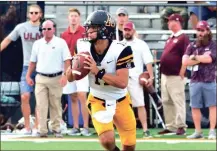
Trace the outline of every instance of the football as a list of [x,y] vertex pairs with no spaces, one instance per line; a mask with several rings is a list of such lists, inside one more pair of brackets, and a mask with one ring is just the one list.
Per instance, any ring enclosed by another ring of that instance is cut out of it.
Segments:
[[140,73],[139,80],[140,85],[145,86],[146,86],[147,81],[150,77],[148,72],[147,71],[143,72],[141,75]]
[[90,71],[89,69],[86,69],[83,67],[88,65],[84,64],[85,59],[90,56],[90,53],[88,52],[81,52],[77,54],[72,58],[72,72],[74,76],[75,80],[79,80],[85,77]]

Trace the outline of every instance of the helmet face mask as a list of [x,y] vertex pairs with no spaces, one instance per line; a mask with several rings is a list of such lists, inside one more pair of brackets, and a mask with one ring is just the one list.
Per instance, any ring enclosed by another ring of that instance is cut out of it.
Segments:
[[90,39],[90,42],[95,41],[97,41],[99,39],[113,39],[113,37],[115,33],[115,25],[116,27],[115,21],[108,12],[102,10],[98,10],[90,14],[85,22],[84,28],[85,26],[86,30],[86,34],[88,38],[88,30],[91,28],[96,28],[97,35],[96,39]]

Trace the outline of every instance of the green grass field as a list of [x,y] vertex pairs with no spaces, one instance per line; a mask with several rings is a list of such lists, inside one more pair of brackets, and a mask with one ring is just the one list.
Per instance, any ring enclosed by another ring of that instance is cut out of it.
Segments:
[[[70,136],[66,136],[65,135],[63,139],[58,139],[51,136],[48,138],[34,138],[30,137],[14,138],[9,140],[1,141],[1,150],[103,150],[103,149],[98,142],[97,135],[94,135],[89,137],[79,136],[74,137]],[[136,150],[216,150],[216,140],[208,140],[206,136],[208,136],[208,129],[204,130],[203,129],[205,138],[203,139],[192,140],[186,139],[186,136],[178,136],[174,135],[166,136],[167,135],[160,136],[156,133],[160,130],[158,129],[151,129],[151,132],[153,136],[153,138],[146,139],[142,139],[142,132],[141,130],[137,130],[137,139]],[[187,135],[191,134],[194,130],[192,129],[188,129],[187,131]],[[120,141],[118,135],[117,136],[117,144],[120,148]]]

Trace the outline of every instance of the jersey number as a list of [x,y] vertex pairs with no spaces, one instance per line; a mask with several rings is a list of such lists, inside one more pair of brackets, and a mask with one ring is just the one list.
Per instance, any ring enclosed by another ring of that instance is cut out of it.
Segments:
[[99,79],[100,78],[95,77],[95,84],[97,85],[101,85],[101,84],[105,86],[106,85],[110,85],[105,82],[103,80],[100,84]]

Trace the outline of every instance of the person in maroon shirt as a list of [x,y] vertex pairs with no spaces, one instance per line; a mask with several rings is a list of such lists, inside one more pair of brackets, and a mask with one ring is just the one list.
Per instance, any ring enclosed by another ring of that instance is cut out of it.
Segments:
[[186,122],[186,117],[185,94],[185,84],[184,80],[186,68],[187,67],[182,65],[182,57],[189,43],[189,37],[182,32],[182,24],[183,18],[178,14],[172,14],[168,19],[168,28],[172,31],[172,35],[170,37],[166,42],[163,53],[160,60],[161,82],[161,88],[162,100],[164,112],[166,127],[163,131],[159,132],[159,134],[171,133],[176,132],[177,135],[184,135],[187,127]]
[[196,25],[197,33],[197,38],[195,42],[190,43],[183,57],[183,64],[185,65],[192,66],[192,75],[190,84],[189,89],[190,87],[190,105],[192,109],[192,114],[195,127],[195,132],[191,135],[187,137],[191,139],[198,138],[203,138],[203,134],[201,128],[201,113],[200,108],[203,108],[203,104],[209,108],[210,130],[209,134],[208,139],[216,139],[216,134],[215,130],[216,124],[216,74],[215,76],[216,68],[216,43],[212,39],[212,34],[209,26],[206,21],[201,21]]
[[[63,94],[69,94],[71,95],[72,103],[72,108],[73,124],[73,128],[70,134],[68,135],[81,135],[88,136],[90,135],[89,130],[89,116],[88,111],[85,105],[87,98],[87,93],[89,90],[88,81],[87,77],[78,81],[70,82],[66,83],[68,84],[63,88]],[[80,12],[79,10],[75,8],[70,8],[72,9],[69,9],[68,17],[69,23],[69,27],[61,34],[61,38],[62,38],[66,41],[69,48],[72,56],[74,56],[76,52],[76,44],[78,39],[83,38],[84,38],[85,29],[84,27],[80,25]],[[84,122],[82,131],[80,131],[79,126],[79,115],[80,113],[79,108],[79,104],[78,100],[80,100],[81,106],[81,111],[83,119]]]

